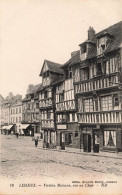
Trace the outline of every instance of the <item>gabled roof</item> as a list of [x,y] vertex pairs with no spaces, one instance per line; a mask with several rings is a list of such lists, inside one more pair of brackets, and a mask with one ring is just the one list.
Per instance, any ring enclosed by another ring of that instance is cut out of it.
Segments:
[[76,54],[69,59],[62,67],[62,68],[66,68],[64,67],[70,66],[74,64],[80,63],[80,51],[78,50]]
[[43,87],[42,83],[41,83],[37,91],[38,92],[42,90],[43,88]]
[[59,74],[63,74],[62,65],[57,63],[46,60],[44,60],[44,62],[39,76],[42,76],[42,71],[45,63],[46,63],[48,67],[50,72],[56,73]]
[[40,86],[40,84],[36,84],[38,85],[35,85],[31,92],[27,94],[30,95],[28,94],[33,94],[37,92]]
[[[90,48],[86,59],[90,59],[97,56],[97,39],[103,36],[107,35],[112,38],[111,39],[111,40],[108,45],[105,51],[105,53],[113,51],[117,49],[121,46],[122,40],[122,21],[120,22],[115,24],[103,30],[98,33],[95,34],[90,40],[86,40],[86,41],[80,44],[81,45],[85,43],[85,42],[88,43],[88,42],[91,43],[91,47]],[[75,55],[68,60],[62,67],[63,68],[73,65],[77,64],[81,62],[80,57],[80,51],[78,51]]]
[[[113,51],[119,48],[122,41],[122,21],[120,21],[120,22],[113,25],[103,30],[96,34],[92,37],[91,41],[97,43],[97,39],[105,35],[107,35],[111,37],[111,40],[108,45],[105,51],[105,53]],[[97,56],[97,48],[96,46],[92,48],[91,49],[88,54],[87,59],[89,59],[93,57]]]

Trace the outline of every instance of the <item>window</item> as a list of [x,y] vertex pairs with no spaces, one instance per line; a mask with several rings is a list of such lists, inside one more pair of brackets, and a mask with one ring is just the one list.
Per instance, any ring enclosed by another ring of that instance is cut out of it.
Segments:
[[51,112],[47,111],[47,119],[50,119],[51,117]]
[[11,118],[11,124],[12,122],[12,116]]
[[19,117],[19,122],[21,122],[21,117]]
[[11,110],[11,115],[12,113],[12,108]]
[[80,69],[78,67],[76,70],[75,68],[74,75],[74,82],[76,82],[80,81]]
[[70,122],[70,116],[71,115],[67,114],[67,122]]
[[15,117],[13,117],[13,123],[15,123]]
[[98,76],[102,74],[102,70],[101,63],[98,63],[97,66],[97,74]]
[[75,137],[78,137],[78,133],[75,133]]
[[119,103],[118,94],[115,94],[114,97],[114,107],[119,106]]
[[13,114],[15,114],[15,109],[13,109]]
[[91,99],[86,99],[84,100],[85,106],[85,112],[92,112],[93,110],[93,100]]
[[102,107],[102,109],[103,111],[112,110],[112,96],[104,96],[106,97],[102,97],[102,103],[101,101]]
[[89,68],[88,67],[84,69],[81,69],[81,80],[88,80],[89,78]]
[[72,78],[72,68],[70,66],[69,71],[69,78]]
[[18,108],[16,108],[16,115],[18,112]]
[[104,61],[103,64],[103,74],[109,74],[109,66],[108,61]]
[[89,66],[89,77],[92,78],[96,76],[96,64],[93,64]]
[[64,100],[64,93],[60,93],[62,94],[59,94],[59,102],[63,102]]
[[36,103],[36,108],[39,108],[39,103]]
[[48,92],[46,90],[44,93],[44,99],[47,98],[48,98]]
[[21,107],[19,107],[19,113],[21,113]]
[[18,122],[18,117],[16,117],[16,122]]
[[75,119],[75,113],[73,113],[72,116],[72,120],[74,123]]
[[118,63],[116,63],[115,57],[111,57],[113,58],[110,58],[110,73],[113,73],[118,71]]
[[49,76],[49,70],[43,73],[43,78],[45,78]]
[[113,147],[111,146],[116,146],[116,131],[104,131],[104,146]]

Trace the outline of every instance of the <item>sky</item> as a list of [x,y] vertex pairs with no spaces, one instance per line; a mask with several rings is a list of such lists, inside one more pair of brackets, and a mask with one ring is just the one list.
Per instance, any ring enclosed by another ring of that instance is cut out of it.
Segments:
[[46,59],[57,63],[64,64],[70,58],[72,50],[73,51],[79,50],[79,44],[83,42],[87,39],[87,32],[89,27],[91,26],[95,29],[96,33],[122,20],[121,8],[122,6],[122,0],[0,0],[0,94],[5,98],[9,92],[13,92],[13,95],[20,94],[24,97],[26,93],[29,84],[38,84],[42,81],[39,75],[45,58]]

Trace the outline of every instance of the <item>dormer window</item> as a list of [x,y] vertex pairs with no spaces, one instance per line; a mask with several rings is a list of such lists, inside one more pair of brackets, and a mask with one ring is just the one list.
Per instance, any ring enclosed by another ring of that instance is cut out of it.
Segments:
[[49,76],[49,70],[43,73],[43,78],[45,78]]
[[114,37],[114,36],[107,32],[104,32],[104,33],[97,36],[97,40],[98,38],[97,43],[97,51],[98,55],[102,54],[105,50],[111,41]]
[[83,42],[80,46],[80,57],[81,61],[85,60],[86,58],[87,49],[87,45],[85,41],[84,44]]
[[66,71],[66,79],[71,79],[73,75],[72,74],[72,68],[71,67],[67,70]]

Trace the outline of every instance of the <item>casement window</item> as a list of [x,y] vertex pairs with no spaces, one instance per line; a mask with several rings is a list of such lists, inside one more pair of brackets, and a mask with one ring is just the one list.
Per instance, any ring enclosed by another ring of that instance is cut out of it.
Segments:
[[19,113],[21,113],[21,107],[19,107]]
[[19,122],[21,122],[21,117],[19,117]]
[[72,122],[76,121],[75,120],[75,113],[73,113],[72,116]]
[[114,97],[114,107],[119,106],[119,103],[118,94],[115,94]]
[[72,73],[72,68],[71,67],[67,70],[66,71],[66,79],[68,79],[72,78],[73,74]]
[[72,68],[70,66],[69,71],[69,78],[72,78]]
[[63,102],[64,100],[64,93],[60,93],[62,94],[59,94],[59,102]]
[[39,108],[39,103],[36,103],[36,108]]
[[102,69],[103,74],[109,74],[109,66],[108,61],[104,61],[103,64],[103,68],[102,66],[103,71]]
[[81,81],[80,80],[80,69],[78,67],[76,70],[75,68],[74,75],[74,79],[73,77],[74,81],[75,82]]
[[70,114],[67,114],[67,122],[70,122]]
[[105,96],[101,98],[102,102],[101,100],[101,106],[103,111],[112,110],[113,106],[112,108],[112,96]]
[[75,133],[75,137],[78,137],[78,133]]
[[81,74],[80,77],[81,75],[81,80],[88,80],[89,78],[89,69],[87,68],[83,69],[81,69]]
[[97,75],[96,64],[93,64],[89,66],[89,78],[92,78],[96,76]]
[[118,71],[118,63],[116,62],[116,58],[115,57],[111,57],[110,60],[110,73],[113,73]]
[[93,101],[90,97],[89,99],[85,99],[84,101],[85,105],[84,104],[85,108],[85,110],[84,108],[85,112],[92,112],[93,110]]
[[43,78],[45,78],[49,76],[49,70],[43,73]]
[[97,66],[97,74],[98,76],[102,74],[102,68],[101,63],[98,63]]
[[116,131],[104,131],[104,146],[111,147],[117,146],[116,145]]

